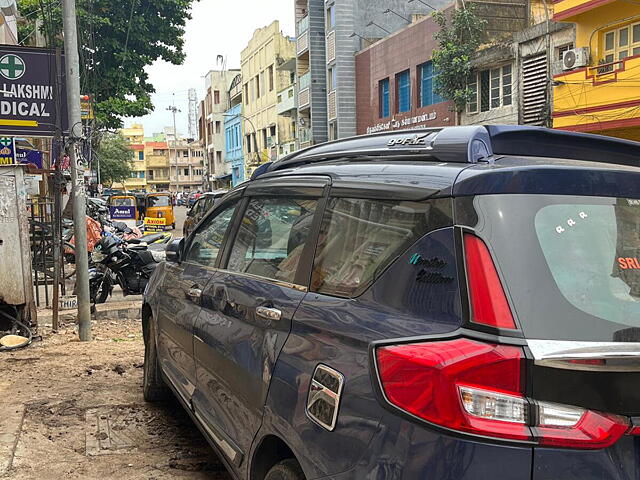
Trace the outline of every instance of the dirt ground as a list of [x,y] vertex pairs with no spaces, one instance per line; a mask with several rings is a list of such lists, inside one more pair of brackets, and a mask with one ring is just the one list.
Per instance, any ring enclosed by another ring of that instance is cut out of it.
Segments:
[[[64,325],[56,335],[47,327],[39,329],[43,339],[20,351],[0,354],[0,416],[15,415],[21,411],[25,412],[21,425],[16,419],[17,440],[12,464],[4,477],[19,479],[136,479],[155,480],[175,478],[184,479],[230,479],[224,468],[190,419],[175,401],[158,405],[145,404],[141,392],[143,352],[144,347],[139,321],[125,320],[112,321],[108,320],[93,325],[94,341],[90,343],[79,343],[74,324]],[[10,433],[0,432],[10,444]]]

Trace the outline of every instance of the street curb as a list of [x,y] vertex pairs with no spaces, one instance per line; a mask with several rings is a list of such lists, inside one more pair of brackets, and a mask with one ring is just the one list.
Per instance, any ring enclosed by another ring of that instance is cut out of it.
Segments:
[[[128,302],[117,302],[101,304],[96,306],[96,312],[92,314],[92,320],[100,321],[101,320],[137,320],[141,319],[141,301]],[[42,326],[51,326],[53,313],[51,309],[40,309],[38,312],[38,324]],[[77,313],[74,309],[69,311],[59,311],[59,321],[64,322],[75,321],[77,317]]]

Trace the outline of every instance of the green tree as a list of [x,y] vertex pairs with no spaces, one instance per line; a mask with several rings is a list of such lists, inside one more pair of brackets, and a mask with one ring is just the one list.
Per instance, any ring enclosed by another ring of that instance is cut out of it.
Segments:
[[99,165],[101,182],[105,185],[110,186],[114,183],[121,183],[131,176],[132,168],[133,152],[130,148],[129,141],[119,133],[105,133],[100,143],[97,153],[99,161]]
[[[80,48],[81,80],[82,94],[94,94],[96,119],[99,127],[115,129],[122,126],[121,118],[142,116],[154,110],[150,95],[155,91],[144,69],[158,59],[178,65],[183,63],[185,56],[183,49],[185,25],[190,16],[191,5],[197,0],[77,0],[78,31]],[[20,28],[24,40],[36,26],[36,20],[42,20],[42,31],[52,44],[62,45],[62,24],[60,3],[50,0],[18,0],[18,6],[23,18]]]
[[441,11],[435,12],[433,16],[440,29],[435,35],[439,47],[433,51],[432,58],[434,66],[438,73],[435,84],[435,92],[441,96],[454,102],[458,123],[460,119],[460,115],[473,93],[468,86],[472,71],[471,58],[481,44],[486,21],[475,14],[475,3],[467,2],[466,7],[455,9],[450,16]]

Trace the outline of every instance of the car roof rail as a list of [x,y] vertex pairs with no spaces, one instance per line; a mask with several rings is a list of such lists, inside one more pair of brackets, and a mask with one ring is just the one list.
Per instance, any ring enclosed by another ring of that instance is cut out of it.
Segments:
[[266,173],[316,163],[334,160],[360,160],[378,157],[392,157],[398,159],[410,158],[417,160],[459,163],[490,162],[496,155],[515,155],[589,161],[636,166],[640,166],[640,143],[616,138],[537,127],[508,125],[491,125],[487,126],[461,126],[397,131],[358,136],[312,146],[289,155],[281,159],[262,166],[252,177],[252,180]]

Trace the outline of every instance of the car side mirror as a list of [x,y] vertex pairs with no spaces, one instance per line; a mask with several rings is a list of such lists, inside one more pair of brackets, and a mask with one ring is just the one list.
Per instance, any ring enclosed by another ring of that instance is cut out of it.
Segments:
[[184,238],[171,241],[167,246],[165,250],[166,256],[166,261],[171,263],[180,264],[182,260],[184,245]]
[[194,208],[192,208],[187,211],[186,215],[190,217],[193,216],[194,216],[193,209]]

